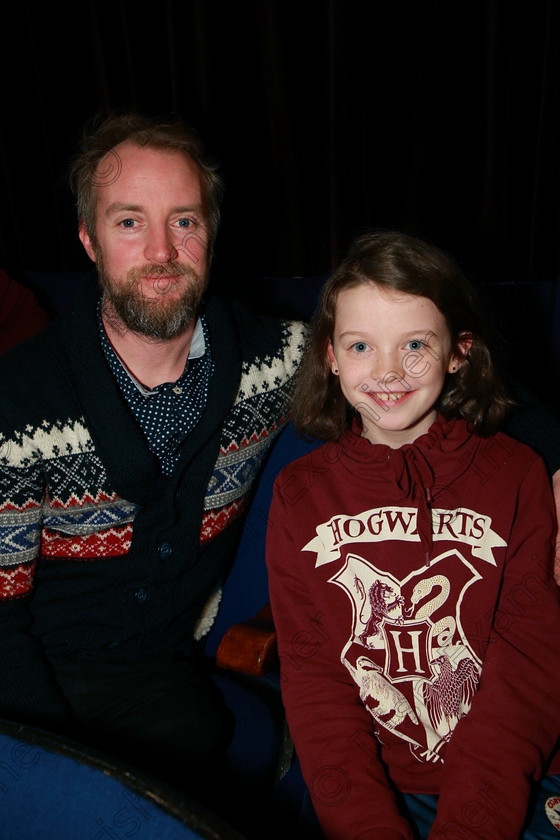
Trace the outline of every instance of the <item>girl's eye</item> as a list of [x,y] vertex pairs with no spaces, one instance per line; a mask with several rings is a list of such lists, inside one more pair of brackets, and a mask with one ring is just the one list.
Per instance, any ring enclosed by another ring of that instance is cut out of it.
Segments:
[[407,349],[415,351],[419,351],[425,346],[423,342],[419,340],[411,340],[404,345],[404,349]]
[[356,352],[361,353],[365,352],[368,348],[367,344],[363,342],[356,342],[353,346],[353,348]]

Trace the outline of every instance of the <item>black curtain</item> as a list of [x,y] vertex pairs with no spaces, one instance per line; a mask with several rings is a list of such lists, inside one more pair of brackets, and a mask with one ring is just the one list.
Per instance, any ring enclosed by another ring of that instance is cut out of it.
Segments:
[[451,0],[290,2],[185,0],[155,4],[83,2],[72,7],[21,2],[12,6],[10,26],[3,24],[0,147],[0,265],[11,271],[76,271],[88,265],[78,242],[71,197],[66,185],[66,167],[84,123],[96,112],[125,107],[165,115],[176,113],[196,125],[214,155],[220,160],[227,187],[214,282],[234,290],[258,275],[314,275],[326,272],[353,236],[371,226],[392,226],[416,233],[455,253],[464,266],[483,280],[545,281],[557,277],[560,210],[558,173],[560,81],[560,4],[555,0]]

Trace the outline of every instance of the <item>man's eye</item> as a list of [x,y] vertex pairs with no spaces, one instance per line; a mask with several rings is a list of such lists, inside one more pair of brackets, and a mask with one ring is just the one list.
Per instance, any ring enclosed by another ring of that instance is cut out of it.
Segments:
[[135,224],[135,221],[131,219],[128,218],[123,220],[120,223],[121,226],[128,229],[132,228]]
[[415,351],[419,351],[425,346],[423,342],[419,340],[411,340],[404,345],[404,349]]
[[193,223],[192,219],[184,218],[180,218],[177,223],[179,227],[184,228],[189,228]]
[[353,349],[358,352],[361,353],[365,352],[368,348],[367,344],[363,342],[357,342],[353,345]]

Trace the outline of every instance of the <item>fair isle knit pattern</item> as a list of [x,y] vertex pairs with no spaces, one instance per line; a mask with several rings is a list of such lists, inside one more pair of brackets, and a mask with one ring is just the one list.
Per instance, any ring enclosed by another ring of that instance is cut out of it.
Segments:
[[272,441],[286,420],[285,393],[282,382],[287,372],[291,382],[296,372],[305,339],[305,330],[301,323],[283,322],[282,355],[265,357],[261,362],[243,365],[241,379],[234,405],[223,428],[220,450],[204,502],[204,515],[201,532],[201,541],[209,540],[244,509],[249,491]]
[[[27,427],[24,433],[10,439],[0,438],[0,541],[3,549],[0,558],[0,598],[12,598],[28,593],[31,587],[33,567],[40,547],[42,557],[88,560],[126,554],[130,547],[136,506],[108,490],[107,476],[89,433],[85,418],[45,423],[39,428]],[[284,322],[281,356],[268,356],[258,363],[244,364],[235,402],[223,428],[220,449],[206,493],[200,537],[201,543],[213,539],[245,508],[248,493],[271,443],[286,419],[286,376],[290,381],[296,370],[305,335],[301,323]],[[49,495],[43,499],[43,489],[37,480],[36,467],[39,462],[47,478]]]
[[[31,587],[33,570],[39,551],[45,556],[64,556],[75,559],[87,559],[125,553],[130,545],[131,523],[134,517],[134,507],[107,490],[107,477],[83,418],[73,421],[43,422],[40,428],[26,427],[25,432],[10,439],[0,437],[0,540],[0,598],[10,598],[26,594]],[[49,488],[48,498],[36,467],[40,463]]]
[[174,650],[190,657],[217,610],[217,594],[234,557],[251,488],[272,441],[285,422],[294,376],[303,349],[305,330],[301,324],[256,316],[243,307],[211,298],[204,305],[214,369],[209,382],[207,401],[201,420],[184,440],[178,462],[170,475],[165,475],[127,404],[100,347],[96,315],[98,286],[94,276],[79,291],[72,310],[40,334],[0,357],[0,618],[4,638],[0,650],[0,715],[50,725],[65,718],[68,708],[55,676],[58,663],[83,661],[139,662]]

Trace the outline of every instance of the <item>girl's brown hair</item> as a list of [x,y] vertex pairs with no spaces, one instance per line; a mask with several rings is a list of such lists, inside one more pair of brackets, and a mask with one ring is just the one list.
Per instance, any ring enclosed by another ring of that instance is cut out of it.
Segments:
[[[445,418],[464,418],[480,436],[486,436],[495,433],[511,403],[493,362],[490,350],[489,327],[475,290],[452,258],[422,240],[397,232],[376,232],[361,237],[354,242],[347,256],[333,273],[324,287],[313,319],[307,347],[299,374],[293,398],[293,419],[300,433],[331,441],[340,439],[346,430],[353,411],[342,394],[338,379],[331,372],[327,357],[328,342],[333,340],[337,299],[342,290],[370,283],[392,291],[426,297],[433,301],[445,318],[450,332],[453,352],[464,360],[458,372],[448,377],[436,408]],[[472,345],[465,356],[458,343],[464,337],[472,338]]]

